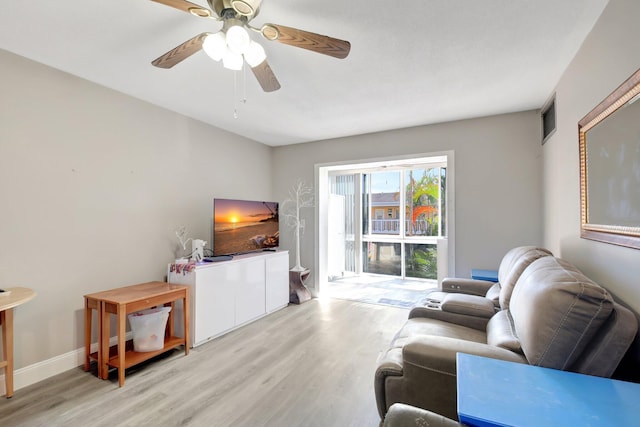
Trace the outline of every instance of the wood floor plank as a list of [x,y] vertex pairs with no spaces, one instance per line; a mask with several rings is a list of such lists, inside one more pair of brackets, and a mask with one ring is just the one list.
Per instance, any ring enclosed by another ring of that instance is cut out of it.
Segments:
[[119,389],[115,370],[105,382],[96,378],[96,372],[86,373],[79,367],[17,391],[12,399],[0,399],[0,418],[2,426],[221,426],[319,426],[378,426],[379,420],[375,405],[373,378],[377,357],[408,317],[407,309],[372,305],[335,299],[321,300],[315,299],[301,305],[293,305],[194,349],[185,357],[183,352],[177,350],[127,371],[125,386]]

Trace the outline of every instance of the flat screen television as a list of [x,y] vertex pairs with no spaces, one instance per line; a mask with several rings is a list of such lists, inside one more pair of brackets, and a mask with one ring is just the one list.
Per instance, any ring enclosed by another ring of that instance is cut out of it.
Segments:
[[214,256],[233,255],[257,251],[272,250],[279,246],[279,203],[273,202],[227,199],[215,198],[214,203],[213,228],[213,241],[212,245]]

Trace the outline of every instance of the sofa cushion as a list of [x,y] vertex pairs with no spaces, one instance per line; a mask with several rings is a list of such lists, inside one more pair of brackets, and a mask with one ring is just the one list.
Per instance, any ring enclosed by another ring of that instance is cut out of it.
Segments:
[[520,342],[515,333],[513,322],[509,310],[502,310],[494,315],[489,321],[487,325],[487,343],[490,345],[496,346],[520,353],[522,352]]
[[501,291],[501,287],[500,283],[495,283],[487,292],[485,296],[485,297],[493,302],[494,306],[499,307],[500,307],[499,303],[499,299]]
[[499,298],[499,304],[502,309],[508,309],[514,288],[521,275],[528,266],[534,261],[542,257],[553,255],[546,249],[533,246],[523,246],[511,249],[503,258],[500,264],[498,274],[499,282],[501,286]]
[[464,425],[438,414],[416,407],[400,403],[395,403],[390,408],[384,419],[383,427],[406,427],[427,426],[450,427],[460,427]]
[[417,336],[434,336],[447,337],[480,343],[486,343],[486,332],[460,325],[440,320],[428,318],[416,317],[407,320],[402,328],[396,334],[390,347],[401,348],[405,346],[406,342]]
[[520,342],[523,352],[530,364],[540,366],[566,370],[583,351],[613,311],[613,300],[607,291],[589,279],[570,263],[554,257],[544,257],[536,260],[521,275],[514,290],[509,309],[512,316],[516,334]]

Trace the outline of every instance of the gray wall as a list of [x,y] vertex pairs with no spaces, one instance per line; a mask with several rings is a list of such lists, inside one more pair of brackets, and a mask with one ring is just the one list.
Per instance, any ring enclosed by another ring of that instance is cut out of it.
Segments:
[[83,294],[148,281],[165,279],[167,263],[177,256],[179,247],[174,231],[180,225],[186,225],[192,237],[211,241],[212,199],[216,197],[271,199],[271,164],[269,147],[220,130],[0,50],[0,199],[0,287],[24,286],[35,289],[38,295],[36,299],[18,308],[15,317],[15,345],[16,369],[83,347]]
[[557,131],[543,147],[544,181],[544,215],[545,219],[544,236],[545,245],[556,254],[574,263],[590,277],[606,287],[618,298],[631,307],[636,313],[640,313],[640,251],[588,240],[580,239],[580,208],[577,122],[640,67],[640,56],[637,49],[637,41],[640,37],[640,27],[637,23],[637,18],[640,14],[640,3],[636,0],[611,0],[576,56],[563,75],[556,88]]
[[[469,277],[469,268],[495,268],[505,252],[513,246],[529,244],[536,245],[542,243],[541,149],[539,115],[535,112],[517,113],[399,130],[274,148],[274,195],[279,200],[286,198],[290,183],[302,179],[308,183],[314,183],[314,165],[454,150],[455,160],[455,222],[456,276]],[[301,256],[302,266],[314,266],[314,236],[310,227],[301,240]],[[282,232],[282,243],[293,249],[293,234]],[[307,224],[313,224],[313,212],[305,212]],[[293,250],[289,253],[293,260],[295,255]]]
[[[164,280],[166,264],[176,256],[178,248],[173,230],[184,223],[192,236],[211,240],[211,202],[214,196],[283,200],[295,179],[313,182],[315,164],[320,164],[455,150],[456,170],[456,275],[467,276],[470,267],[494,267],[506,250],[520,244],[542,244],[571,261],[639,312],[640,251],[579,239],[579,190],[577,121],[640,66],[640,59],[633,47],[640,34],[635,18],[640,15],[640,3],[635,0],[612,0],[557,86],[558,131],[541,148],[539,118],[533,111],[276,148],[261,145],[0,50],[2,73],[0,88],[0,287],[25,286],[36,289],[38,297],[16,311],[16,368],[28,366],[82,347],[82,296],[87,293],[149,280]],[[302,240],[302,264],[310,267],[314,262],[314,236],[310,227]],[[282,229],[283,247],[293,249],[291,231]],[[258,180],[249,170],[263,170]],[[308,224],[313,223],[313,213],[306,213]]]

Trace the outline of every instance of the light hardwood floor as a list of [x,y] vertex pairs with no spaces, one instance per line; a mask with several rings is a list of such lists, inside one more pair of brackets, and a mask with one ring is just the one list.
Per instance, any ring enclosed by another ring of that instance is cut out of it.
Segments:
[[373,380],[377,357],[407,318],[409,310],[333,299],[322,300],[314,299],[302,305],[293,305],[194,349],[186,356],[180,350],[127,371],[125,386],[120,389],[114,371],[106,381],[97,379],[96,372],[86,373],[79,367],[17,391],[12,399],[0,398],[0,426],[21,426],[292,426],[378,426],[379,420],[375,404]]

